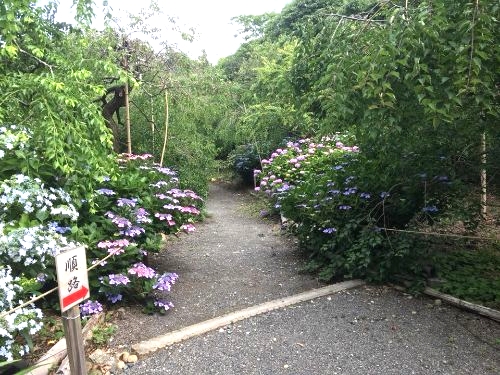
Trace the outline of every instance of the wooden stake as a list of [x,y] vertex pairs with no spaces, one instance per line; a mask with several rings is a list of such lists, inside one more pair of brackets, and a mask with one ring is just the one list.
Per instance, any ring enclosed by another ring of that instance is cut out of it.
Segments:
[[78,305],[73,307],[62,313],[63,324],[66,340],[67,351],[70,364],[71,374],[74,375],[87,375],[87,372],[82,332],[80,316],[80,310]]
[[163,147],[160,162],[160,166],[163,166],[163,162],[166,149],[167,145],[168,134],[169,120],[169,114],[168,95],[168,91],[165,91],[165,130]]

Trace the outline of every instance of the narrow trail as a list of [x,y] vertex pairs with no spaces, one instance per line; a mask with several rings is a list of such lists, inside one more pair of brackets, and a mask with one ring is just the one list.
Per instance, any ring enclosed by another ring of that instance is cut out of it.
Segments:
[[169,294],[169,298],[176,306],[163,316],[157,315],[149,316],[142,313],[139,306],[132,306],[121,310],[117,317],[118,331],[111,344],[116,347],[127,346],[137,341],[144,340],[199,322],[260,303],[323,286],[310,276],[299,272],[303,264],[296,244],[293,240],[281,235],[277,226],[249,214],[245,208],[253,198],[246,192],[240,192],[224,185],[212,185],[207,203],[208,218],[202,223],[197,224],[197,231],[190,235],[184,235],[179,238],[172,237],[167,242],[165,250],[150,259],[151,265],[160,272],[175,272],[179,274],[179,279]]

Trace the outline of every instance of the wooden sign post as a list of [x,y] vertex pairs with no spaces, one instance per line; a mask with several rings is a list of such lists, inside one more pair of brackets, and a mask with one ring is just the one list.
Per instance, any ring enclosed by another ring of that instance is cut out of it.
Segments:
[[68,357],[70,365],[71,374],[76,375],[87,375],[85,356],[80,317],[80,310],[78,304],[89,297],[89,287],[86,260],[85,251],[85,247],[81,246],[63,252],[56,256],[56,267],[59,291],[59,296],[67,348]]

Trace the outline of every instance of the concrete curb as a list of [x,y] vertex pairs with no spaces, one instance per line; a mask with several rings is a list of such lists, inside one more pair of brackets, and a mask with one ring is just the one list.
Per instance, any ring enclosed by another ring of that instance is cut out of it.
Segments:
[[363,280],[352,280],[343,282],[312,290],[287,297],[267,302],[234,312],[202,322],[147,340],[132,345],[132,349],[140,355],[144,355],[168,346],[228,325],[235,322],[278,309],[309,300],[339,292],[345,290],[355,288],[365,284]]

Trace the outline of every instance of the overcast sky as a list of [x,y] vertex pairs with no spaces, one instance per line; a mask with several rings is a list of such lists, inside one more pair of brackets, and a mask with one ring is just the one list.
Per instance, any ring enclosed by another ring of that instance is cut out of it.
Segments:
[[[187,30],[190,27],[194,27],[197,33],[196,40],[191,43],[185,43],[180,40],[178,34],[171,30],[171,26],[161,15],[149,21],[155,26],[161,27],[166,35],[162,35],[163,39],[177,43],[182,51],[187,53],[193,58],[200,56],[203,49],[206,51],[209,61],[215,64],[220,58],[233,54],[242,41],[234,36],[238,29],[237,25],[231,23],[231,18],[240,15],[257,15],[269,12],[280,13],[284,6],[294,0],[163,0],[157,0],[163,14],[170,17],[176,17],[178,26]],[[139,13],[141,8],[148,8],[149,0],[108,0],[108,4],[113,10],[113,15],[121,16],[125,12]],[[69,10],[72,0],[60,0],[58,19],[68,21],[71,13]],[[102,25],[103,13],[98,4],[102,4],[102,0],[94,0],[97,5],[95,27]]]

